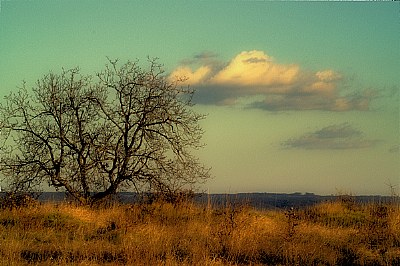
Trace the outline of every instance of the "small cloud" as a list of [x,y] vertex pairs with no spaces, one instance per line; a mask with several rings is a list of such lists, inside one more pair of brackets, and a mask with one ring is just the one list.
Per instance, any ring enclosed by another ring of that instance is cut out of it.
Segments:
[[321,129],[313,133],[319,138],[325,139],[346,138],[357,138],[362,136],[362,135],[361,131],[354,129],[350,124],[346,123],[343,124],[327,126],[327,127]]
[[328,126],[314,132],[304,134],[298,138],[288,140],[282,143],[283,146],[287,148],[292,148],[312,150],[313,149],[333,149],[335,150],[368,148],[373,146],[379,141],[375,140],[364,139],[361,131],[355,129],[348,123],[341,124]]
[[320,81],[329,82],[330,82],[342,79],[341,78],[341,75],[331,70],[327,70],[323,71],[319,71],[315,74],[318,78]]
[[203,51],[203,52],[193,55],[193,57],[184,59],[181,62],[181,64],[187,66],[185,65],[199,64],[203,64],[209,61],[209,60],[213,60],[219,56],[215,53],[210,51]]
[[218,57],[218,54],[215,53],[210,51],[204,51],[200,53],[193,56],[195,58],[193,59],[200,60],[206,60],[204,59],[208,60],[209,59]]
[[246,59],[242,62],[247,63],[253,64],[262,63],[270,62],[272,61],[265,58],[261,58],[253,57],[251,58]]

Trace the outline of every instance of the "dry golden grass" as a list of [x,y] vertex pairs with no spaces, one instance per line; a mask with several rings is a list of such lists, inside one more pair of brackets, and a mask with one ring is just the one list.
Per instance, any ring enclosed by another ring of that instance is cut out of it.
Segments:
[[318,204],[305,210],[271,211],[259,211],[246,206],[230,205],[224,208],[205,208],[189,203],[184,203],[178,206],[166,203],[158,203],[138,205],[117,205],[106,208],[93,209],[65,204],[43,204],[26,208],[7,210],[0,210],[0,265],[400,265],[400,209],[394,205],[351,205],[340,202]]

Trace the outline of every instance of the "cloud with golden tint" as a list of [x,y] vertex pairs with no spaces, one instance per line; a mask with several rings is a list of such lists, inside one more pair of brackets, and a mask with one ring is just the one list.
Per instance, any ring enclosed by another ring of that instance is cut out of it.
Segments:
[[242,86],[265,86],[267,87],[292,84],[296,79],[299,72],[299,67],[296,65],[283,65],[274,63],[273,60],[262,51],[245,51],[236,56],[229,64],[210,79],[210,83],[215,84]]
[[188,85],[191,84],[195,84],[195,85],[203,83],[203,82],[207,76],[211,71],[211,69],[207,66],[202,66],[193,72],[191,68],[190,68],[186,66],[182,66],[173,71],[170,76],[175,78],[184,77],[185,79],[184,83]]
[[186,77],[184,84],[193,86],[197,90],[194,100],[200,104],[235,105],[241,97],[256,96],[257,100],[247,104],[248,107],[271,111],[302,110],[348,111],[355,110],[364,111],[369,110],[371,101],[376,95],[364,93],[349,95],[341,95],[339,88],[343,78],[341,74],[331,69],[321,70],[314,73],[303,70],[298,64],[281,64],[261,50],[242,51],[227,63],[219,61],[216,54],[208,52],[197,55],[192,59],[184,60],[182,65],[173,71],[170,75],[170,79],[181,77]]

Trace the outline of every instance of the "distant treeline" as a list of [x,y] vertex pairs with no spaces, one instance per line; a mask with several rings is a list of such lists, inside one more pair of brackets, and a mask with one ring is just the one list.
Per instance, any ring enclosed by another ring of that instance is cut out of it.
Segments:
[[[394,200],[399,201],[398,197],[374,195],[353,196],[351,195],[335,195],[323,196],[310,193],[293,193],[289,194],[283,193],[248,193],[226,194],[216,194],[196,193],[192,200],[197,203],[205,206],[209,205],[213,207],[222,207],[232,205],[247,205],[259,209],[270,209],[301,208],[324,202],[343,200],[344,201],[364,204],[371,203],[384,203],[393,202]],[[141,194],[133,192],[118,192],[112,200],[126,204],[133,203],[145,202],[152,198],[152,194]],[[56,202],[69,201],[71,200],[65,192],[43,192],[34,196],[41,202]],[[0,192],[0,197],[4,196],[6,192]]]
[[312,193],[307,193],[303,194],[299,193],[293,193],[289,194],[283,193],[239,193],[237,194],[213,194],[208,197],[206,194],[202,194],[199,198],[201,203],[205,203],[205,199],[210,198],[212,203],[219,205],[226,205],[227,203],[238,204],[242,203],[247,204],[258,209],[271,209],[278,208],[276,209],[292,208],[301,208],[311,206],[323,202],[338,201],[338,200],[363,204],[370,203],[377,203],[390,202],[394,200],[393,197],[387,196],[378,196],[374,195],[368,196],[334,195],[324,196],[316,195]]

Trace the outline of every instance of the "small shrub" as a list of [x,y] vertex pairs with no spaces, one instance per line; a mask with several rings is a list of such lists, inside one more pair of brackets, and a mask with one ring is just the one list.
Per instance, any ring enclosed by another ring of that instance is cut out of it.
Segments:
[[359,256],[353,247],[344,246],[339,248],[339,254],[338,259],[336,263],[336,265],[346,266],[350,266],[359,265],[358,260],[359,260]]
[[392,234],[390,228],[389,219],[391,210],[389,206],[382,204],[378,204],[370,206],[368,216],[366,220],[363,232],[365,237],[365,241],[369,244],[371,249],[380,249],[388,247],[393,246],[395,237]]
[[49,260],[57,260],[62,257],[62,252],[59,250],[35,250],[25,249],[21,251],[20,255],[22,259],[29,263],[33,263],[37,264],[38,263],[42,263]]
[[35,195],[31,193],[6,192],[4,196],[0,198],[0,209],[10,209],[10,210],[14,209],[32,207],[39,205],[39,203],[35,197]]
[[296,226],[300,225],[299,224],[300,217],[299,217],[294,208],[291,208],[285,212],[286,222],[287,222],[286,227],[287,230],[286,233],[285,239],[290,241],[293,237],[296,231]]
[[342,195],[338,195],[338,202],[340,202],[346,209],[350,210],[354,210],[358,206],[356,202],[356,200],[354,196],[350,194],[340,194]]
[[310,207],[300,212],[299,216],[304,220],[312,223],[316,223],[325,226],[333,227],[360,228],[365,222],[367,215],[365,211],[355,205],[350,208],[346,205],[344,205],[340,202],[333,202],[329,203],[325,203],[316,206]]

